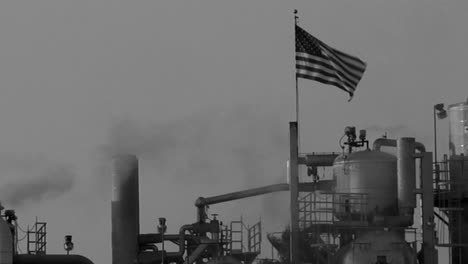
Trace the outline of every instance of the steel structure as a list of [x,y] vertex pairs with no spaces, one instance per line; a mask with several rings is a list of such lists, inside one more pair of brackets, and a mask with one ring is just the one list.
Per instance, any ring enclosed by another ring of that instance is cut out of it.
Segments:
[[[447,110],[450,121],[449,155],[444,155],[442,161],[433,163],[432,152],[427,152],[424,145],[409,137],[395,139],[379,138],[370,147],[364,130],[360,130],[357,136],[355,127],[346,127],[344,137],[348,137],[342,146],[342,153],[317,153],[299,154],[298,149],[298,128],[296,122],[290,122],[290,156],[288,164],[288,183],[276,184],[208,197],[200,197],[195,201],[196,221],[182,226],[177,234],[166,234],[166,218],[159,218],[158,232],[141,234],[139,227],[139,177],[138,158],[133,155],[118,155],[113,159],[112,211],[112,248],[113,264],[162,264],[175,263],[180,264],[207,263],[252,264],[260,253],[262,240],[262,227],[260,221],[250,226],[245,224],[242,218],[225,225],[214,216],[210,218],[207,211],[209,205],[217,204],[280,191],[290,191],[290,226],[285,232],[268,234],[267,238],[280,254],[280,261],[287,264],[312,263],[326,264],[383,263],[438,264],[438,247],[449,247],[451,264],[459,264],[468,262],[468,101],[450,106]],[[33,264],[44,263],[93,264],[89,259],[78,255],[68,255],[74,246],[70,235],[65,236],[64,248],[67,255],[46,255],[46,222],[36,222],[33,228],[27,230],[27,244],[28,254],[17,254],[18,230],[15,211],[6,209],[0,220],[0,264]],[[299,166],[307,166],[307,175],[312,176],[312,182],[300,182]],[[318,172],[322,167],[331,172],[331,180],[320,176]],[[166,252],[165,242],[175,244],[177,249],[173,252]],[[382,151],[382,147],[397,148],[394,155]],[[421,214],[420,221],[414,222],[416,209],[420,209]],[[443,112],[443,105],[437,104],[437,110]],[[264,258],[261,263],[268,264]],[[447,228],[447,234],[442,233]]]

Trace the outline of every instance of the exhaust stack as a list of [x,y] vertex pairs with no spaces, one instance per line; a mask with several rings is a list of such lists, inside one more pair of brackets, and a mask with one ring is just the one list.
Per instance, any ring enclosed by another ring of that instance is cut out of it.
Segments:
[[136,156],[132,155],[119,155],[114,157],[112,164],[113,192],[112,193],[112,207],[111,211],[112,217],[112,264],[128,264],[137,263],[139,249],[138,245],[139,225],[139,191],[138,168],[138,161]]
[[397,151],[398,155],[397,166],[397,175],[398,197],[398,206],[401,216],[408,216],[412,219],[416,205],[416,197],[415,193],[416,187],[416,169],[414,157],[416,143],[414,138],[407,138],[401,138],[397,140]]

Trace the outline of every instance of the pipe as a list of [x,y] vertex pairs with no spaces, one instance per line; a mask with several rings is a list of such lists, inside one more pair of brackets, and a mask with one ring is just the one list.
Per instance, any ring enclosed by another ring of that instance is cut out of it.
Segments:
[[[277,184],[269,185],[261,187],[249,189],[241,191],[235,192],[209,197],[200,197],[196,200],[195,204],[197,207],[201,207],[214,204],[252,197],[274,192],[285,191],[289,191],[289,184],[283,183],[281,184]],[[316,183],[299,183],[299,191],[310,192],[316,190],[331,190],[335,182],[331,180],[323,180]]]
[[46,264],[44,263],[51,264],[94,264],[92,261],[85,257],[80,255],[38,255],[22,254],[18,254],[20,255],[15,255],[13,259],[13,263],[18,264]]
[[205,197],[199,197],[194,204],[198,207],[230,201],[235,200],[256,196],[269,193],[281,191],[289,190],[289,184],[273,184],[275,185],[270,185],[262,187],[256,188],[235,192],[209,197],[203,198]]
[[210,244],[210,239],[206,238],[201,238],[201,242],[198,246],[187,258],[187,263],[194,263],[205,250]]
[[138,257],[139,251],[138,237],[139,233],[139,196],[138,173],[138,161],[135,155],[119,155],[114,157],[112,171],[113,184],[112,203],[112,264],[126,264],[135,263]]
[[[390,147],[396,147],[397,145],[397,140],[393,139],[381,138],[379,138],[375,140],[373,144],[373,150],[377,151],[381,151],[381,147],[383,146]],[[415,142],[415,149],[422,153],[427,151],[425,147],[422,143],[418,142]]]
[[178,252],[170,252],[168,253],[160,251],[158,252],[141,252],[138,256],[138,262],[139,264],[154,263],[160,262],[162,258],[161,258],[163,253],[164,254],[164,258],[169,262],[181,262],[178,260],[182,260],[182,258],[185,252],[185,232],[189,230],[193,229],[193,225],[189,224],[188,225],[184,225],[180,228],[179,233],[179,248]]
[[298,161],[299,164],[302,164],[311,167],[328,167],[332,166],[335,160],[339,155],[340,154],[334,153],[328,153],[316,154],[312,153],[314,154],[308,154],[304,156],[299,156]]
[[396,147],[397,145],[397,143],[395,139],[379,138],[375,140],[373,144],[373,150],[377,151],[381,151],[380,150],[382,146],[392,147]]
[[138,257],[138,264],[157,264],[161,263],[162,259],[162,255],[164,254],[164,259],[166,263],[183,263],[183,261],[182,257],[175,253],[167,253],[160,251],[156,252],[141,252]]
[[[148,244],[159,243],[163,242],[162,241],[162,237],[161,234],[157,233],[150,233],[146,234],[140,234],[138,238],[138,242],[140,246]],[[178,234],[164,234],[164,240],[171,241],[176,241],[178,242],[180,238],[180,235]]]
[[179,233],[179,251],[176,253],[181,257],[182,257],[185,251],[185,232],[189,230],[193,229],[193,225],[189,224],[188,225],[184,225],[180,228]]
[[416,188],[416,169],[414,157],[415,145],[415,139],[406,137],[407,138],[399,138],[397,141],[397,176],[398,208],[400,216],[411,216],[411,224],[413,223],[412,218],[416,204],[416,196],[414,192]]
[[426,152],[426,148],[425,147],[422,143],[418,142],[415,142],[414,144],[415,150],[417,150],[421,153],[422,153]]
[[149,250],[147,249],[154,251],[152,252],[157,252],[158,250],[157,246],[153,244],[143,244],[145,245],[140,245],[140,251],[144,251]]

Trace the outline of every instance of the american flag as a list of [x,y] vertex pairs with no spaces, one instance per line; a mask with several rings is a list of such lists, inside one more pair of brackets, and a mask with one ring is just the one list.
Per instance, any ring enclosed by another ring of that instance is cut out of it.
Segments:
[[333,85],[349,93],[351,99],[360,80],[366,68],[366,63],[356,57],[346,54],[327,45],[310,34],[303,29],[296,25],[296,76],[302,78],[314,80],[326,84]]

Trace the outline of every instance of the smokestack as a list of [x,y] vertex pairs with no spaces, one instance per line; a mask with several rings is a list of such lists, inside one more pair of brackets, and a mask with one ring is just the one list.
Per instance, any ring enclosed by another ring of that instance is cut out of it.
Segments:
[[119,155],[114,157],[112,167],[113,188],[112,199],[112,263],[115,264],[130,264],[137,263],[137,259],[139,251],[138,245],[139,225],[139,191],[138,168],[138,161],[136,156],[132,155]]
[[416,188],[416,169],[414,157],[415,149],[415,138],[404,137],[406,138],[399,138],[397,141],[397,175],[398,197],[398,206],[400,215],[405,216],[413,216],[414,210],[416,206],[416,198],[414,192]]

